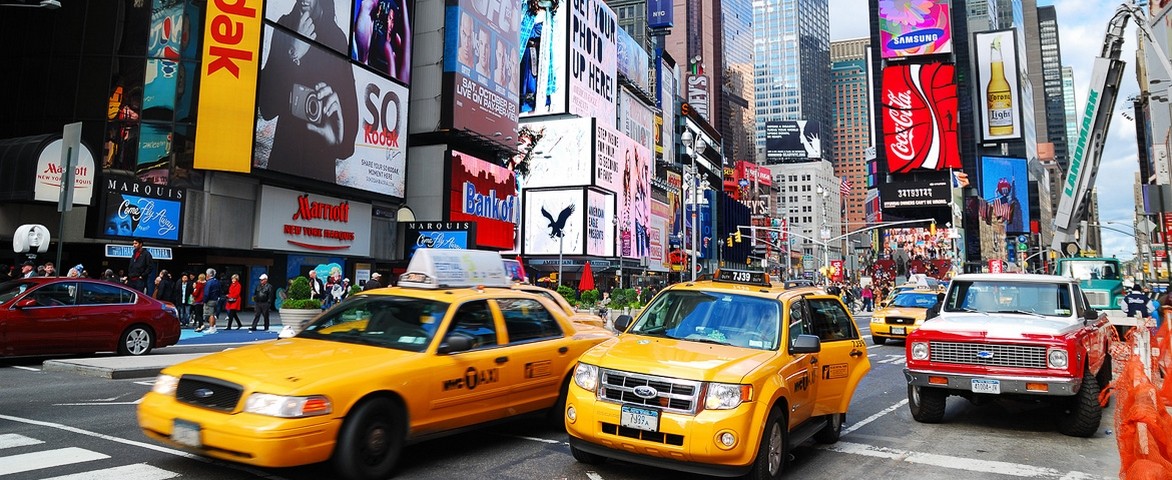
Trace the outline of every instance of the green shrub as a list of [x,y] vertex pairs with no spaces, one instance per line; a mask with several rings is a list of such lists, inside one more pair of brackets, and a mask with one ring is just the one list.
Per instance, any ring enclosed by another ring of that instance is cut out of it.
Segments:
[[576,292],[573,288],[566,285],[562,285],[557,288],[557,293],[567,300],[570,304],[575,306],[579,303],[577,297]]
[[610,308],[620,309],[625,308],[636,308],[639,304],[635,290],[631,288],[624,289],[617,289],[612,292]]
[[583,304],[587,306],[592,307],[596,305],[599,300],[600,296],[599,292],[594,289],[582,292],[580,297]]
[[282,309],[321,309],[321,301],[318,299],[311,299],[311,289],[308,277],[299,276],[292,281],[286,291],[288,297],[282,304]]

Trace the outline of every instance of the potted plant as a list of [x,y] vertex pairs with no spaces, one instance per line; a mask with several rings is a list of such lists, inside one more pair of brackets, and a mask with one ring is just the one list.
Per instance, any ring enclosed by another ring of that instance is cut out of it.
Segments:
[[294,335],[302,329],[308,322],[321,313],[321,300],[311,298],[311,290],[308,278],[299,276],[292,280],[286,291],[287,298],[283,301],[280,311],[280,316],[284,327],[280,335],[283,338]]

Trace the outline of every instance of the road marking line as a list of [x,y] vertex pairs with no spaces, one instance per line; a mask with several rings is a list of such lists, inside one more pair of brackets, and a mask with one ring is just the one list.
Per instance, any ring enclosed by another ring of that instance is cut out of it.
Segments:
[[904,399],[899,402],[859,422],[844,427],[839,435],[845,435],[858,429],[870,423],[887,414],[892,412],[908,403],[908,399]]
[[35,452],[4,457],[0,457],[0,475],[5,475],[30,471],[78,463],[106,459],[111,457],[103,454],[75,447],[66,448]]
[[162,480],[182,476],[178,473],[158,468],[144,463],[126,465],[105,469],[60,476],[49,478],[42,480]]
[[97,406],[120,405],[136,405],[142,402],[141,398],[135,401],[127,402],[92,402],[70,403],[65,403],[53,404],[53,406]]
[[21,366],[17,366],[13,365],[15,366],[10,366],[9,368],[19,369],[36,372],[40,372],[41,370],[37,368],[33,367]]
[[842,453],[895,460],[917,464],[992,474],[1006,475],[1024,478],[1062,479],[1081,478],[1086,479],[1101,478],[1081,472],[1062,472],[1055,469],[1015,463],[985,460],[944,455],[908,451],[847,442],[839,442],[832,445],[822,445],[817,448]]
[[501,434],[501,436],[515,438],[532,441],[551,444],[564,444],[568,445],[568,442],[537,437],[524,436],[516,435],[505,434]]
[[603,480],[603,477],[599,474],[595,472],[591,471],[587,471],[586,473],[587,477],[591,480]]
[[10,448],[40,444],[44,443],[43,441],[17,434],[0,434],[0,449]]

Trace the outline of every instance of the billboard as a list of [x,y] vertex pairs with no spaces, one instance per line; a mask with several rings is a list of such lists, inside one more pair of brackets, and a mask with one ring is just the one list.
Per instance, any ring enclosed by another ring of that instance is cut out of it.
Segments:
[[623,135],[617,135],[618,140],[615,158],[621,171],[621,181],[615,183],[614,190],[617,194],[619,217],[618,225],[619,233],[620,256],[628,258],[642,258],[649,255],[650,249],[651,179],[655,174],[655,162],[650,149]]
[[[352,0],[317,0],[313,1],[293,0],[266,0],[265,5],[265,19],[282,26],[302,37],[327,47],[337,53],[344,54],[348,53],[349,23]],[[308,54],[304,49],[305,41],[299,47],[302,54]],[[382,0],[364,3],[382,4]]]
[[169,242],[179,242],[181,238],[185,189],[162,186],[141,182],[136,179],[127,179],[110,176],[104,179],[101,209],[102,227],[99,236],[104,238],[125,239],[141,238],[147,240]]
[[949,205],[951,201],[951,186],[947,180],[924,182],[885,182],[877,184],[883,210],[899,208],[918,208]]
[[890,58],[949,53],[953,52],[950,23],[950,0],[928,0],[913,2],[879,2],[879,23],[881,56],[885,59]]
[[820,131],[818,121],[772,121],[766,122],[766,164],[790,163],[822,158],[821,150]]
[[263,185],[257,203],[254,248],[336,255],[370,256],[372,215],[372,205],[338,198]]
[[615,249],[614,224],[615,217],[614,206],[614,195],[596,190],[587,190],[586,235],[586,254],[595,256],[608,257],[613,257]]
[[[265,3],[261,0],[241,0],[233,3],[213,2],[208,4],[204,32],[203,57],[198,108],[198,122],[194,154],[194,167],[198,169],[246,172],[250,170],[249,157],[253,144],[252,130],[257,86],[258,51],[261,35],[260,7]],[[230,35],[225,29],[229,24],[233,27]]]
[[474,240],[474,245],[505,250],[514,248],[514,233],[520,201],[518,197],[514,173],[508,169],[458,151],[450,151],[449,172],[444,176],[449,179],[446,212],[449,219],[454,222],[471,222],[477,225]]
[[977,33],[975,34],[973,47],[976,54],[978,97],[976,104],[980,112],[982,141],[992,141],[1022,138],[1021,105],[1017,48],[1015,31],[1011,29]]
[[645,92],[651,93],[650,72],[650,57],[640,44],[621,27],[618,31],[617,52],[617,72],[638,88]]
[[255,134],[256,143],[252,166],[396,197],[403,197],[405,188],[405,146],[401,141],[406,131],[408,89],[334,54],[315,44],[307,44],[308,51],[301,60],[294,62],[292,45],[301,41],[282,31],[266,25],[265,52],[262,62]]
[[637,97],[624,88],[619,95],[618,114],[618,122],[619,130],[653,152],[656,146],[655,135],[653,129],[655,125],[655,115],[651,108],[642,103]]
[[483,0],[457,0],[456,4],[447,6],[445,16],[444,62],[444,103],[440,125],[457,130],[466,130],[492,139],[498,131],[510,135],[517,130],[519,61],[517,42],[520,14],[520,3],[514,2],[491,3]]
[[554,190],[528,190],[524,192],[525,213],[522,217],[524,222],[524,255],[580,255],[584,253],[584,220],[586,216],[583,212],[584,193],[583,189]]
[[668,271],[668,251],[670,247],[669,237],[673,213],[668,204],[654,199],[651,203],[651,226],[649,230],[650,236],[650,251],[648,257],[648,269],[655,271]]
[[962,167],[958,146],[957,91],[953,65],[940,63],[887,66],[883,71],[881,99],[882,105],[882,116],[888,171],[892,173],[906,173],[916,169],[939,170]]
[[525,188],[535,188],[565,186],[585,186],[591,184],[595,133],[593,118],[578,118],[526,123],[529,128],[542,133],[542,137],[533,147],[534,155],[530,162],[529,173],[522,180]]
[[519,96],[521,117],[550,114],[571,113],[582,117],[615,118],[615,109],[617,89],[617,16],[602,0],[584,0],[573,4],[560,3],[524,2],[519,32],[520,62]]
[[[657,67],[658,81],[656,85],[659,90],[657,98],[658,104],[661,110],[663,119],[661,129],[658,133],[660,140],[657,144],[657,153],[661,153],[660,158],[673,164],[677,162],[675,147],[676,109],[675,102],[676,92],[678,85],[674,67],[670,66],[666,60],[661,59]],[[670,6],[670,2],[666,2]]]
[[1028,233],[1030,224],[1030,212],[1027,161],[1023,158],[982,156],[981,161],[981,177],[980,194],[984,202],[988,204],[991,215],[1002,220],[1007,234]]
[[[406,85],[410,85],[412,64],[411,59],[413,34],[411,21],[415,13],[413,3],[408,0],[353,0],[353,13],[350,17],[352,36],[348,51],[351,59]],[[350,9],[347,1],[338,0],[334,2],[340,8]]]

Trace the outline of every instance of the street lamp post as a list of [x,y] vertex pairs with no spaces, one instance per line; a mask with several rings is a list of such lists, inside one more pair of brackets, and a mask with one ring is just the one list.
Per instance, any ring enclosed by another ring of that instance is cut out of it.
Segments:
[[[829,263],[829,243],[830,235],[829,224],[827,216],[827,202],[831,193],[821,185],[817,185],[816,192],[821,201],[822,205],[822,224],[820,228],[820,237],[823,241],[822,245],[823,249],[823,271],[828,273]],[[828,274],[824,273],[824,279],[827,285],[831,282]]]
[[690,269],[692,281],[696,281],[697,275],[699,234],[698,211],[699,200],[698,195],[700,184],[696,161],[697,156],[702,155],[708,144],[702,139],[696,139],[693,133],[689,130],[685,130],[681,137],[681,141],[685,148],[689,151],[691,159],[691,177],[689,181],[692,188],[691,198],[692,202],[691,222],[692,228],[692,248]]

